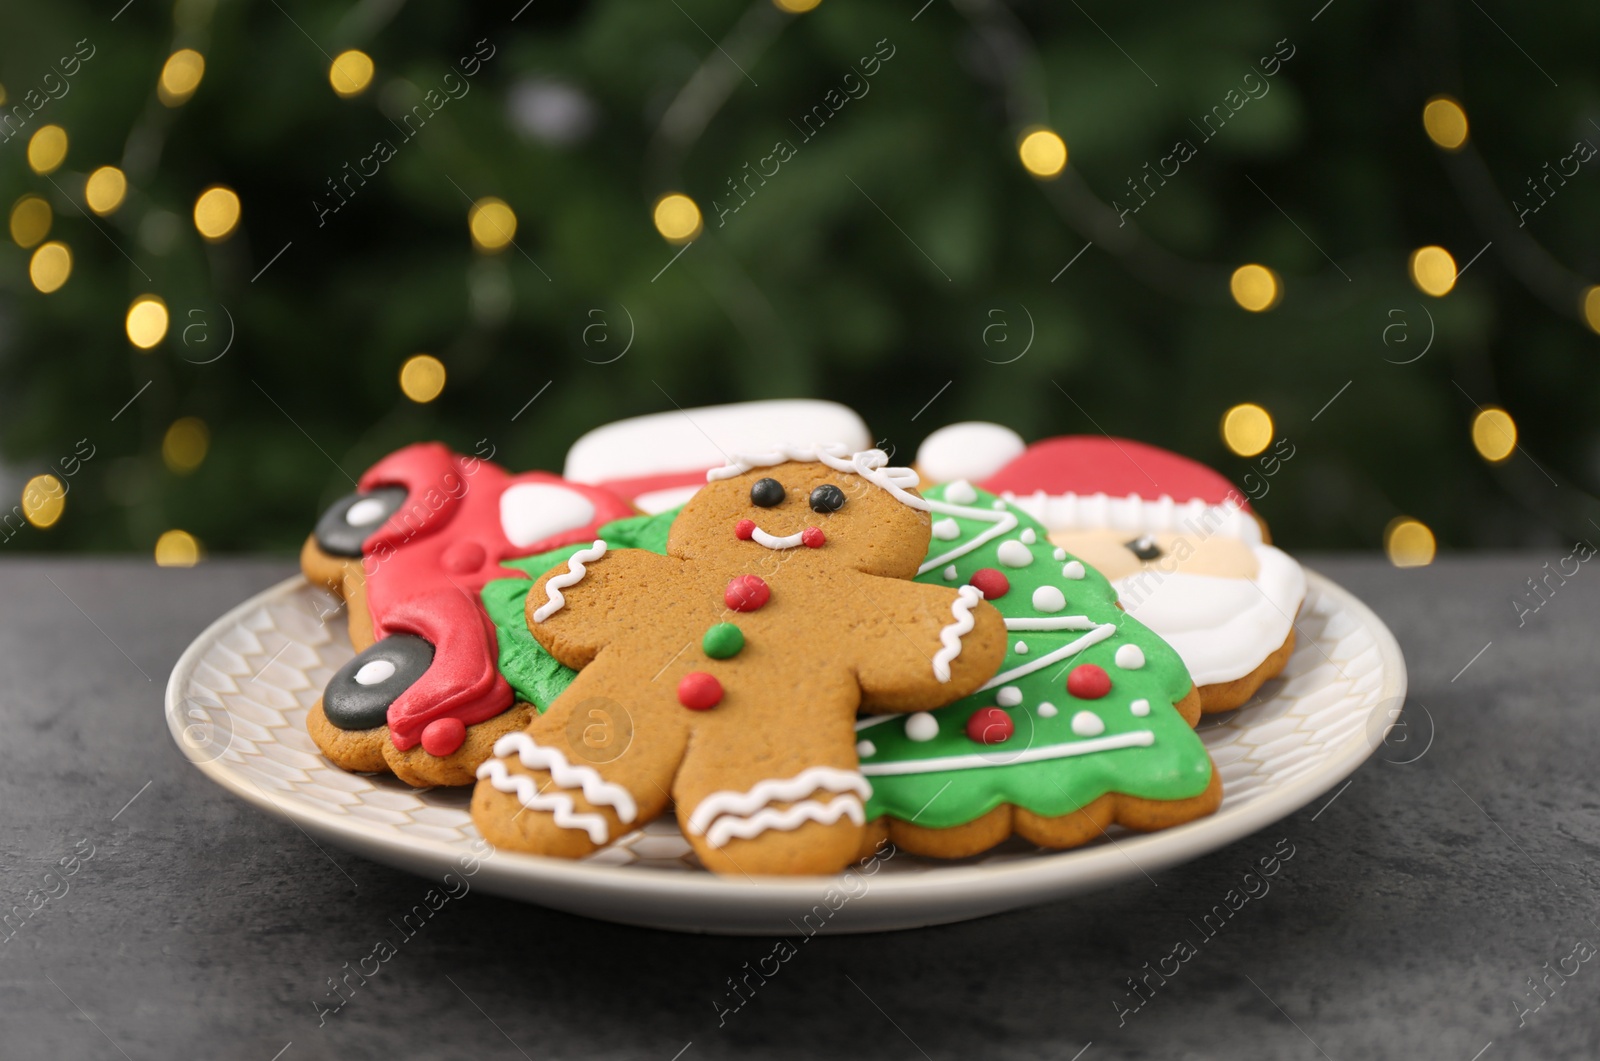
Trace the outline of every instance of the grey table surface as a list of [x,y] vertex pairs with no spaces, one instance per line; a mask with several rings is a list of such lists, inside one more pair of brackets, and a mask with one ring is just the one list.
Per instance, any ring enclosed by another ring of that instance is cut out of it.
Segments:
[[[0,808],[4,808],[0,909],[45,901],[0,947],[0,1058],[274,1058],[371,1057],[471,1058],[955,1057],[1287,1059],[1597,1057],[1600,1047],[1600,839],[1599,575],[1583,565],[1519,624],[1512,600],[1564,553],[1443,559],[1430,567],[1398,572],[1376,557],[1320,556],[1306,561],[1366,599],[1399,636],[1411,672],[1405,743],[1380,749],[1339,793],[1223,850],[1135,885],[965,924],[897,934],[812,939],[741,1009],[718,1020],[730,983],[774,947],[771,940],[678,935],[595,922],[475,893],[455,902],[324,1021],[314,1005],[420,895],[421,879],[334,849],[339,874],[297,827],[240,802],[204,778],[174,748],[162,716],[163,682],[180,653],[214,616],[293,571],[290,561],[218,559],[184,571],[127,560],[10,559],[0,565]],[[1126,981],[1198,935],[1190,926],[1282,840],[1296,852],[1270,884],[1135,1011]]]

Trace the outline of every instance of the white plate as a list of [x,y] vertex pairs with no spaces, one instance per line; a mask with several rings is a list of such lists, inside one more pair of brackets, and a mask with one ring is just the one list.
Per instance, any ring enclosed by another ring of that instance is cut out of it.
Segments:
[[[754,880],[719,878],[699,868],[670,814],[580,862],[500,852],[481,862],[470,884],[492,892],[595,918],[675,930],[735,934],[780,934],[892,930],[969,919],[1109,886],[1206,854],[1287,816],[1339,783],[1380,746],[1404,699],[1407,673],[1394,636],[1365,605],[1329,580],[1308,571],[1308,596],[1297,621],[1298,645],[1285,671],[1243,709],[1203,721],[1199,731],[1224,780],[1225,799],[1217,814],[1155,834],[1114,833],[1115,839],[1064,852],[1046,852],[1016,840],[975,858],[950,863],[897,852],[868,875]],[[470,788],[414,790],[391,777],[346,773],[323,759],[304,728],[305,717],[332,673],[352,655],[342,610],[330,596],[296,576],[238,606],[207,629],[180,658],[167,685],[167,722],[181,750],[208,776],[235,794],[300,826],[308,835],[440,881],[480,839],[468,815]]]

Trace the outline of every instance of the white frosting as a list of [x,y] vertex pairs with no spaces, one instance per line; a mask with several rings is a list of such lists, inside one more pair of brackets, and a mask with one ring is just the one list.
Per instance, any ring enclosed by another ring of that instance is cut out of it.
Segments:
[[1074,734],[1084,737],[1096,737],[1105,731],[1105,725],[1102,719],[1092,711],[1080,710],[1074,714],[1070,722]]
[[1095,628],[1096,623],[1086,616],[1080,615],[1046,617],[1022,617],[1008,618],[1004,620],[1007,630],[1089,630]]
[[1052,703],[1047,701],[1039,703],[1037,710],[1040,717],[1047,718],[1055,717],[1058,713],[1058,708]]
[[395,674],[396,668],[394,663],[386,659],[376,659],[368,662],[358,669],[354,677],[356,683],[363,686],[372,686],[388,680]]
[[581,494],[567,487],[546,483],[516,483],[500,495],[499,508],[502,529],[508,541],[519,548],[528,546],[562,532],[585,527],[593,522],[596,514],[593,503]]
[[766,548],[777,550],[782,550],[796,547],[802,544],[803,531],[780,537],[773,535],[756,526],[752,533],[752,539]]
[[1147,716],[1150,712],[1150,705],[1148,699],[1136,699],[1131,702],[1129,706],[1132,714],[1139,717]]
[[1088,495],[1069,494],[1051,495],[1041,490],[1027,495],[1016,495],[1008,491],[1003,496],[1053,531],[1109,529],[1128,532],[1132,535],[1165,532],[1195,534],[1203,537],[1218,534],[1239,539],[1251,544],[1260,544],[1262,540],[1260,526],[1252,515],[1241,508],[1236,500],[1231,499],[1220,505],[1209,505],[1199,499],[1178,503],[1169,494],[1148,501],[1136,494],[1117,498],[1103,493]]
[[1031,528],[1025,528],[1019,536],[1019,540],[1026,545],[1033,545],[1037,540],[1037,533]]
[[1058,562],[1065,561],[1067,555],[1064,548],[1057,547],[1053,551],[1053,559]]
[[1142,668],[1145,664],[1146,658],[1141,648],[1137,644],[1128,643],[1119,647],[1115,653],[1114,661],[1117,667],[1127,670],[1134,670]]
[[[1006,684],[1058,661],[1069,657],[1109,637],[1116,632],[1116,624],[1106,623],[1098,626],[1072,641],[1020,666],[996,675],[981,687],[980,691]],[[1018,642],[1018,652],[1026,652],[1024,643]]]
[[999,562],[1008,567],[1017,568],[1025,567],[1033,562],[1033,556],[1031,551],[1023,542],[1016,540],[1008,540],[1000,545],[997,551]]
[[567,572],[552,577],[546,582],[547,602],[534,611],[532,618],[534,622],[542,623],[564,606],[565,600],[562,590],[578,583],[586,574],[586,565],[603,557],[607,551],[607,544],[602,540],[596,539],[590,548],[577,551],[567,562]]
[[1129,747],[1154,745],[1154,733],[1148,730],[1136,730],[1098,738],[1054,745],[1030,747],[997,761],[993,753],[960,755],[916,760],[893,761],[862,765],[862,773],[870,776],[916,774],[965,769],[977,769],[1069,757]]
[[1025,451],[1026,443],[1015,431],[998,424],[983,422],[960,422],[937,429],[923,441],[916,454],[916,464],[922,472],[935,482],[959,479],[982,480],[996,473]]
[[1032,604],[1035,610],[1052,613],[1061,611],[1066,605],[1066,598],[1061,589],[1055,586],[1046,585],[1036,588],[1032,596]]
[[1013,647],[1013,651],[1017,654],[1027,654],[1029,650],[1029,647],[1025,641],[1018,640]]
[[948,565],[941,574],[945,581],[954,581],[958,576],[958,571],[954,565]]
[[867,758],[876,754],[876,746],[871,740],[860,740],[856,746],[857,754],[862,758]]
[[[761,781],[745,792],[722,790],[710,794],[695,807],[686,826],[691,835],[705,834],[713,821],[723,815],[754,821],[754,814],[772,802],[792,802],[821,789],[836,793],[853,792],[863,799],[870,798],[871,788],[860,772],[815,765],[788,779],[769,779]],[[769,825],[764,827],[793,828],[798,821],[790,825]],[[749,838],[757,833],[736,832],[743,838]]]
[[953,621],[940,629],[939,638],[942,647],[934,654],[932,661],[933,672],[937,680],[943,684],[951,679],[950,664],[960,655],[962,647],[961,638],[972,630],[976,624],[970,612],[984,599],[977,587],[967,585],[959,588],[951,606]]
[[907,737],[911,740],[917,742],[925,742],[936,737],[939,732],[939,723],[933,715],[927,712],[918,712],[906,718],[904,727]]
[[585,830],[594,845],[604,844],[609,839],[609,830],[604,818],[596,813],[578,813],[574,811],[575,804],[571,797],[563,793],[539,793],[531,776],[524,774],[511,774],[499,759],[490,759],[481,764],[476,775],[481,780],[487,780],[496,790],[515,794],[522,805],[531,810],[551,812],[556,825],[563,828]]
[[504,735],[494,744],[493,753],[497,759],[507,759],[515,754],[525,768],[547,770],[555,787],[566,789],[580,788],[588,801],[595,806],[612,806],[623,823],[631,823],[637,817],[637,807],[631,794],[623,785],[607,781],[591,766],[571,764],[559,749],[537,744],[525,731]]
[[1013,686],[1008,686],[1000,689],[996,695],[996,703],[1003,707],[1015,706],[1021,703],[1023,698],[1021,690]]
[[959,526],[955,520],[947,517],[933,522],[931,532],[933,538],[941,540],[953,540],[959,537],[960,533]]
[[[1074,560],[1068,562],[1063,566],[1062,573],[1063,577],[1072,580],[1082,580],[1086,575],[1086,570],[1084,566],[1080,561]],[[1058,553],[1064,554],[1064,550],[1057,550]]]
[[707,833],[707,842],[713,847],[720,848],[733,838],[750,839],[772,829],[783,831],[793,830],[807,820],[830,825],[847,816],[857,825],[865,824],[864,806],[861,799],[853,794],[839,795],[826,804],[813,800],[805,800],[783,809],[767,807],[748,817],[726,816],[719,818]]
[[353,527],[363,527],[371,524],[382,518],[386,510],[386,505],[381,499],[374,497],[368,497],[356,502],[346,511],[345,520],[347,524]]
[[944,498],[952,504],[963,505],[969,505],[976,501],[977,497],[976,491],[970,482],[963,478],[948,484],[945,490]]

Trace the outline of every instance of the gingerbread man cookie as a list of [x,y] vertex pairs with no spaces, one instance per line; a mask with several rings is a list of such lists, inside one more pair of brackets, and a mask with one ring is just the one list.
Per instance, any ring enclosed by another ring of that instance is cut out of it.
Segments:
[[[715,871],[750,875],[832,873],[854,858],[862,841],[870,786],[857,767],[856,711],[905,712],[932,709],[971,693],[992,675],[1005,653],[1005,623],[977,591],[913,583],[930,540],[929,504],[913,491],[918,479],[907,469],[890,469],[884,453],[832,446],[796,448],[744,458],[716,471],[672,523],[666,555],[596,543],[544,575],[527,595],[528,630],[557,661],[579,671],[572,683],[525,731],[502,738],[481,768],[472,806],[474,823],[500,847],[571,858],[582,857],[675,806],[678,821],[704,864]],[[633,736],[626,750],[601,762],[588,758],[574,722],[597,700],[626,716]]]

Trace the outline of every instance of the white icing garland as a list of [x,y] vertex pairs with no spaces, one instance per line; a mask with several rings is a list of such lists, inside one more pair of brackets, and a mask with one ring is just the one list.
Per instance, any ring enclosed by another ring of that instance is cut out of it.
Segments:
[[[1109,637],[1116,632],[1116,624],[1106,623],[1098,626],[1071,642],[1016,668],[996,675],[979,688],[983,691],[1004,684],[1038,670],[1053,663],[1071,656]],[[1018,652],[1024,652],[1023,642],[1018,642]]]
[[590,548],[577,551],[569,558],[566,573],[552,577],[546,582],[547,602],[534,611],[532,617],[534,622],[542,623],[565,605],[565,599],[561,590],[577,584],[586,574],[585,564],[601,559],[607,553],[607,544],[602,540],[596,539]]
[[864,799],[871,796],[871,787],[860,772],[825,766],[814,766],[788,779],[768,779],[759,782],[747,791],[721,790],[712,793],[699,803],[690,816],[687,827],[692,835],[703,835],[716,817],[724,814],[746,818],[770,803],[798,800],[820,789],[836,793],[856,792]]
[[489,781],[494,788],[502,792],[515,793],[520,803],[527,809],[552,812],[555,824],[563,828],[585,830],[594,845],[602,845],[608,840],[609,830],[603,817],[596,813],[574,813],[574,800],[564,793],[539,793],[531,776],[524,774],[511,774],[499,759],[491,759],[484,762],[477,771],[478,779]]
[[939,682],[946,683],[951,679],[951,663],[960,655],[962,648],[961,638],[971,631],[976,623],[970,612],[984,599],[981,591],[970,585],[959,587],[956,597],[951,606],[953,621],[940,629],[939,636],[942,646],[932,658],[933,673]]
[[712,847],[721,848],[732,838],[751,839],[771,829],[787,831],[796,828],[806,820],[830,825],[847,816],[857,825],[865,824],[864,806],[860,798],[852,794],[838,796],[826,804],[813,800],[805,800],[782,810],[768,807],[749,817],[725,816],[718,819],[707,834],[707,841]]
[[623,823],[632,823],[637,815],[637,808],[631,793],[620,784],[606,781],[592,766],[572,765],[558,749],[536,744],[525,731],[504,735],[493,746],[495,758],[505,759],[516,753],[525,768],[547,770],[556,786],[565,789],[580,788],[588,801],[596,806],[608,805],[614,808]]
[[1091,630],[1100,625],[1085,615],[1070,615],[1049,617],[1025,617],[1005,618],[1006,630],[1041,631],[1066,630]]
[[1154,745],[1153,730],[1137,730],[1105,737],[1055,745],[1028,748],[1014,755],[1001,758],[998,752],[952,756],[926,759],[863,764],[861,773],[874,776],[913,774],[1004,766],[1088,754],[1121,748]]

